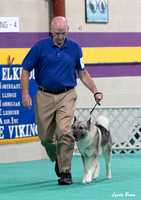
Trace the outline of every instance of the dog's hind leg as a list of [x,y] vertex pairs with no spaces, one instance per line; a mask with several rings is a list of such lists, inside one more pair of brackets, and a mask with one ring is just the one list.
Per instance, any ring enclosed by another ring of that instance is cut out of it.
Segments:
[[100,167],[99,162],[97,162],[97,163],[94,174],[94,180],[96,180],[97,179],[99,175]]
[[84,180],[83,178],[82,183],[86,183],[87,181],[87,177],[89,165],[89,158],[87,157],[81,156],[82,158],[84,169]]
[[103,149],[103,154],[105,158],[106,164],[106,177],[107,179],[111,179],[112,178],[111,173],[111,162],[112,152],[112,148],[110,148],[106,145]]

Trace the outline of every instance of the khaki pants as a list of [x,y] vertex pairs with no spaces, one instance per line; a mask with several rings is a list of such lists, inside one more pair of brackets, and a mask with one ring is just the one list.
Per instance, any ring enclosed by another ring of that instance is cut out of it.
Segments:
[[59,170],[61,172],[71,172],[71,161],[73,153],[74,147],[74,140],[71,131],[71,126],[72,120],[74,116],[76,99],[77,99],[77,95],[74,88],[70,90],[61,94],[56,94],[58,95],[43,92],[38,90],[37,94],[35,96],[35,117],[38,130],[38,134],[42,144],[45,148],[47,153],[51,160],[52,161],[58,160]]

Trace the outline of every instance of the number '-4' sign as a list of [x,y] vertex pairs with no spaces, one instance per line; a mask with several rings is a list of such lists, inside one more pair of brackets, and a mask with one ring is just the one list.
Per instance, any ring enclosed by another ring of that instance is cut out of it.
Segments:
[[3,32],[19,32],[19,17],[0,17],[0,33]]

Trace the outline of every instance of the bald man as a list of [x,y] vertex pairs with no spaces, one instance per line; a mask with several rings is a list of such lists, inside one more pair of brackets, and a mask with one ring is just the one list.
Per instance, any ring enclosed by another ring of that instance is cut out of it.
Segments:
[[77,100],[77,95],[75,91],[75,88],[77,84],[76,77],[76,70],[83,84],[94,94],[96,102],[102,100],[102,93],[99,93],[95,84],[85,68],[83,61],[82,49],[79,44],[72,40],[66,37],[69,30],[68,24],[66,18],[59,16],[53,18],[51,23],[50,32],[52,33],[51,37],[43,39],[37,42],[30,50],[24,59],[22,65],[23,68],[21,77],[22,97],[22,102],[24,106],[28,109],[30,109],[32,105],[32,100],[29,94],[29,75],[32,70],[35,69],[35,78],[39,88],[35,96],[35,117],[38,130],[38,134],[42,144],[45,148],[48,155],[51,161],[54,162],[55,160],[55,171],[58,177],[61,177],[58,181],[58,185],[68,185],[72,184],[71,167],[71,162],[74,149],[74,139],[71,132],[71,126],[72,120],[74,116],[76,100]]

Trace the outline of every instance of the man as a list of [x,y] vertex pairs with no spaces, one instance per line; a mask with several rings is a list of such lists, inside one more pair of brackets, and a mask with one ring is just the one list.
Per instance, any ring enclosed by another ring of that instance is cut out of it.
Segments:
[[95,96],[95,101],[100,101],[102,98],[102,93],[99,93],[97,89],[95,84],[85,68],[83,61],[82,51],[80,46],[76,42],[66,37],[69,30],[66,18],[59,16],[52,19],[51,26],[51,30],[52,36],[48,38],[38,41],[31,49],[25,58],[22,64],[23,69],[21,77],[22,95],[22,102],[25,107],[29,109],[32,105],[32,101],[28,92],[29,86],[29,73],[35,68],[35,79],[39,86],[39,90],[35,96],[35,117],[38,130],[38,134],[41,140],[41,144],[45,147],[46,151],[52,162],[56,161],[55,170],[58,177],[61,177],[58,181],[58,185],[68,185],[72,184],[71,169],[71,161],[73,153],[74,147],[74,139],[71,133],[71,125],[75,110],[75,104],[77,97],[75,90],[76,82],[76,70],[83,84],[90,89]]

